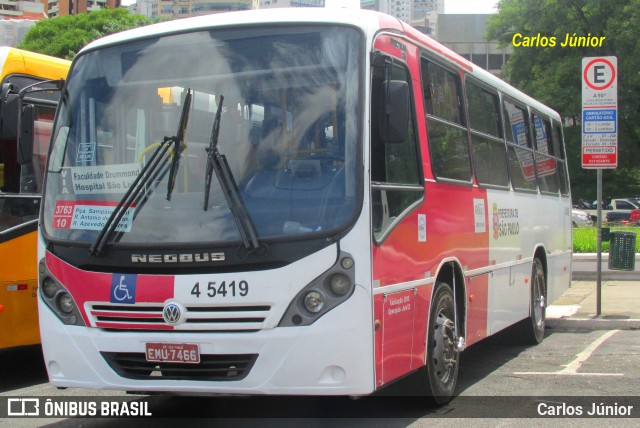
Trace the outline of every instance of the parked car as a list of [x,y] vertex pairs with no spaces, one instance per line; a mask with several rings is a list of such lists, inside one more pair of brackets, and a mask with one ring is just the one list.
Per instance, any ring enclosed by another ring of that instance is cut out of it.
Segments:
[[635,209],[631,211],[630,216],[630,223],[632,223],[635,225],[640,224],[640,209]]
[[[635,198],[618,198],[614,199],[611,199],[608,205],[602,207],[602,211],[603,221],[616,223],[621,222],[626,222],[630,221],[630,216],[631,210],[640,209],[640,205],[636,202]],[[595,223],[597,219],[597,209],[584,209]]]
[[572,209],[572,221],[573,227],[586,227],[593,226],[593,222],[589,214],[585,211],[577,209]]

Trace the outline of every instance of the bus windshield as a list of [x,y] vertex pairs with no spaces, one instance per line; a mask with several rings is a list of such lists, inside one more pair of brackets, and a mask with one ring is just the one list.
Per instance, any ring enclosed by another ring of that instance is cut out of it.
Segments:
[[[214,175],[208,198],[204,198],[208,155],[213,145],[228,166],[255,233],[261,241],[336,234],[355,220],[361,195],[361,148],[358,137],[360,130],[360,33],[347,27],[298,25],[227,30],[201,31],[144,39],[117,46],[91,50],[77,58],[60,105],[49,160],[44,205],[43,231],[49,239],[93,243],[140,174],[150,171],[135,196],[127,203],[108,237],[111,244],[234,243],[242,241],[242,231],[220,183]],[[164,149],[163,142],[174,141],[185,109],[189,113],[182,145]],[[213,128],[218,105],[222,104],[218,130]],[[154,168],[144,166],[158,161]]]

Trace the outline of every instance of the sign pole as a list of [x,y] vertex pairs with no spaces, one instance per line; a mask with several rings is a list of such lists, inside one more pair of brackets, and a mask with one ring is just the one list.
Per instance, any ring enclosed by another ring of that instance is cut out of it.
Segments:
[[602,168],[616,168],[618,163],[617,104],[617,59],[614,55],[607,57],[588,57],[582,58],[582,167],[586,169],[597,169],[597,175],[597,296],[597,316],[601,316],[602,268],[602,205],[603,201],[602,192]]
[[597,259],[596,257],[597,265],[597,274],[596,281],[597,291],[596,312],[596,316],[599,317],[601,313],[602,271],[602,199],[602,179],[603,173],[601,168],[597,168],[597,173]]

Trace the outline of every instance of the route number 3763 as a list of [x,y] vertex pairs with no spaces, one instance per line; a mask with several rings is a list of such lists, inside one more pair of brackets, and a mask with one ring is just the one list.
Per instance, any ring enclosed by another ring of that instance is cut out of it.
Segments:
[[215,296],[222,298],[239,296],[240,297],[244,297],[248,295],[249,289],[249,285],[247,281],[242,280],[238,282],[234,281],[229,282],[223,281],[219,284],[214,281],[210,281],[205,285],[200,286],[200,282],[196,282],[192,289],[190,294],[197,298],[204,297],[214,298]]

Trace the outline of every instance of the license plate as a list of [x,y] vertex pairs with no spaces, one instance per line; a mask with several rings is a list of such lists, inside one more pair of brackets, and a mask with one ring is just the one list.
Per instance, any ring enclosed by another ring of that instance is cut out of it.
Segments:
[[200,362],[200,358],[199,349],[197,344],[184,344],[162,343],[146,343],[146,360],[150,362],[190,363],[191,364],[196,364]]

